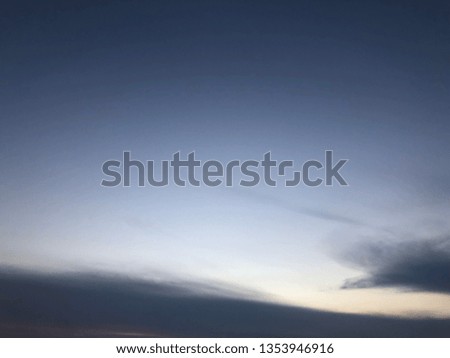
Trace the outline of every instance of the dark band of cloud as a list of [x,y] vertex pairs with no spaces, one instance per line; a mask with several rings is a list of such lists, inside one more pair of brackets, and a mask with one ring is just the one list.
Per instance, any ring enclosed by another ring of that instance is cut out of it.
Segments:
[[368,244],[356,247],[345,256],[347,260],[368,273],[362,278],[347,280],[342,287],[346,289],[380,287],[395,287],[415,290],[450,294],[450,236],[439,239],[393,243],[382,243]]
[[22,272],[0,271],[0,337],[69,337],[78,336],[117,337],[136,336],[177,337],[446,337],[450,336],[450,319],[410,319],[336,313],[288,306],[220,295],[219,289],[212,294],[193,284],[180,284],[140,281],[119,277],[79,274],[64,275],[32,274]]

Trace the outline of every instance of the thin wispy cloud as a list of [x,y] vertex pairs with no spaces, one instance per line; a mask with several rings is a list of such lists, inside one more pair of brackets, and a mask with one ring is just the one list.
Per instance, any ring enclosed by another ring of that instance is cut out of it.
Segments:
[[316,208],[312,206],[307,206],[291,201],[252,190],[239,188],[241,189],[234,188],[234,190],[229,190],[229,192],[239,195],[239,197],[252,201],[259,204],[287,211],[311,218],[350,225],[365,226],[366,224],[355,218],[322,208]]

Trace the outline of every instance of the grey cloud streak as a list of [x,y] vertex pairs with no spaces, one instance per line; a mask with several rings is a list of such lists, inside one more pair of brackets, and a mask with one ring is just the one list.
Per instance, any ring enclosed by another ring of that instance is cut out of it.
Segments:
[[342,224],[361,226],[367,226],[366,224],[356,219],[334,212],[321,209],[303,206],[297,203],[281,199],[274,196],[267,195],[260,192],[239,188],[241,189],[236,189],[227,191],[236,195],[242,198],[248,199],[260,204],[289,211],[310,218],[334,222]]

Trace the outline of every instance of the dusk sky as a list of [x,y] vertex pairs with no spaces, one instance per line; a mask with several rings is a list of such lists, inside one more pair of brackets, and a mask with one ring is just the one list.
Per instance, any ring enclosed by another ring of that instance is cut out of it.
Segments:
[[[0,332],[5,322],[27,324],[27,314],[12,314],[8,302],[18,295],[11,282],[34,288],[24,277],[69,277],[76,281],[95,276],[119,286],[126,280],[152,285],[180,286],[198,297],[218,296],[257,305],[309,309],[326,314],[384,315],[398,319],[443,319],[436,335],[450,335],[450,5],[448,1],[95,1],[18,1],[4,3],[0,12],[0,106],[1,110],[0,153],[2,172],[0,183],[0,281],[13,286],[0,295]],[[132,186],[101,187],[103,162],[120,159],[127,150],[135,160],[161,162],[179,151],[184,160],[191,151],[201,161],[261,160],[269,150],[276,161],[291,160],[299,164],[311,159],[324,161],[325,150],[332,150],[336,159],[349,159],[341,171],[349,186],[268,186],[262,182],[254,187],[176,187],[138,187],[136,171],[131,174]],[[154,330],[182,336],[187,332],[175,323],[172,328],[152,326]],[[242,326],[226,333],[240,335]],[[287,329],[275,335],[291,335]]]

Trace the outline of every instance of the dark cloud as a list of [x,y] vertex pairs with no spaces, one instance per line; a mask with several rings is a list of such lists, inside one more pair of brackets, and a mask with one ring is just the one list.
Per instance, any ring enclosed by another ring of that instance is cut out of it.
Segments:
[[445,293],[450,294],[450,237],[438,239],[392,243],[371,243],[358,246],[344,256],[347,261],[366,271],[367,275],[362,278],[346,280],[342,288],[394,287],[423,291]]
[[0,335],[4,337],[57,337],[90,336],[104,337],[121,336],[218,337],[448,337],[450,333],[450,319],[410,319],[335,313],[288,306],[220,295],[220,289],[216,289],[213,294],[193,283],[187,284],[140,281],[122,277],[81,274],[56,275],[16,272],[1,270],[0,275]]

